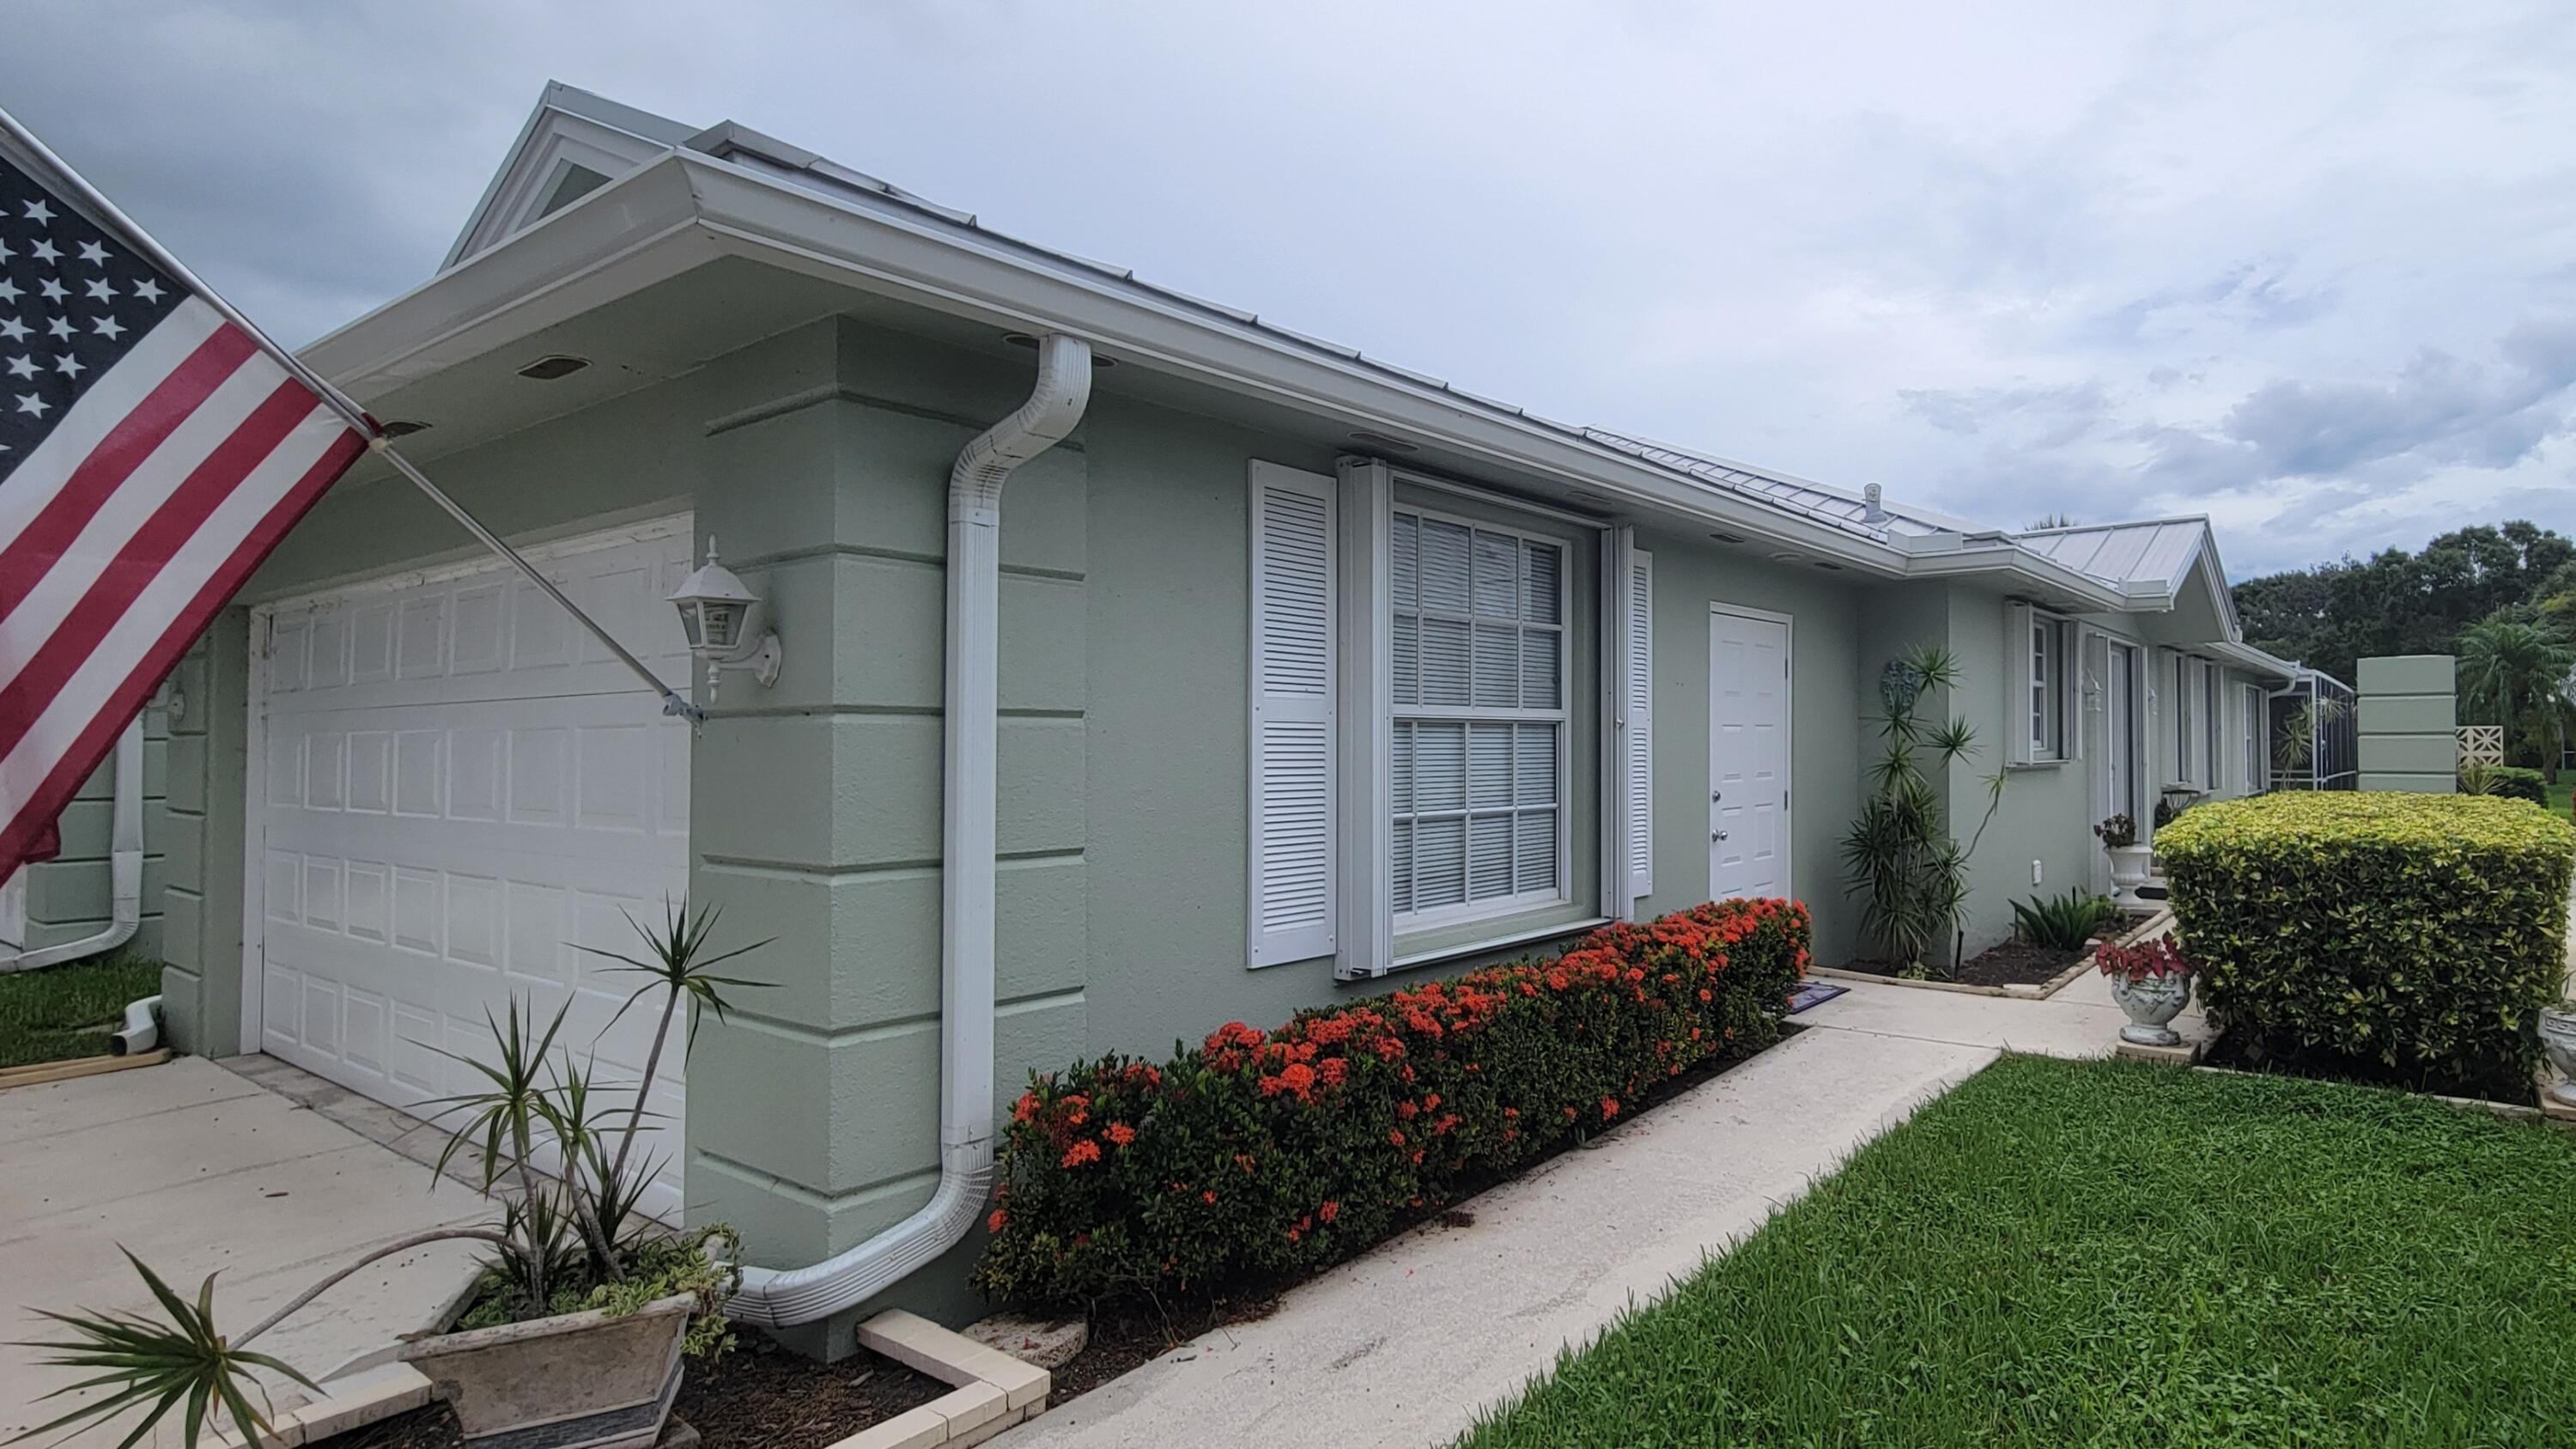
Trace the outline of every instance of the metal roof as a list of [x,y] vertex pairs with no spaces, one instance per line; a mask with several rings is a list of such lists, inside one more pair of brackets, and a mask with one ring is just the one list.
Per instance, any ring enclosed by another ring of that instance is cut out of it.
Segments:
[[1608,448],[1704,487],[1739,497],[1882,546],[1899,537],[1956,543],[1961,537],[1989,540],[2117,589],[2154,582],[2169,594],[2182,583],[2209,534],[2206,520],[2195,518],[2023,532],[1993,529],[1918,506],[1903,505],[1616,431],[1557,421],[1344,346],[1264,321],[1254,313],[1144,281],[1129,269],[1063,252],[985,226],[974,214],[935,203],[875,177],[730,121],[702,131],[560,83],[550,83],[520,143],[524,147],[550,108],[666,145],[752,166],[769,175],[834,199],[895,206],[969,232],[1048,267],[1066,268],[1231,322],[1297,348],[1320,353],[1595,446]]
[[2210,527],[2205,517],[2189,517],[2036,530],[2013,534],[2018,543],[2070,568],[2113,584],[2155,584],[2169,592],[2178,588],[2209,542]]

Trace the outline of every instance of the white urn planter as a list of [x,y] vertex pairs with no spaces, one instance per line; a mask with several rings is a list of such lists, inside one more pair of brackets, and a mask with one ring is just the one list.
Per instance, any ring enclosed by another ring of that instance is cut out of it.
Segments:
[[2576,1108],[2576,1003],[2542,1010],[2539,1019],[2539,1037],[2547,1057],[2561,1077],[2546,1090],[2549,1098],[2562,1106]]
[[2146,910],[2151,904],[2139,896],[2139,888],[2149,882],[2154,850],[2148,845],[2106,846],[2114,886],[2113,903],[2126,911]]
[[400,1354],[428,1379],[451,1406],[465,1443],[477,1449],[643,1449],[659,1440],[681,1382],[683,1341],[700,1299],[689,1293],[658,1299],[629,1314],[589,1311],[428,1337],[407,1345]]
[[2119,1030],[2122,1039],[2138,1045],[2168,1047],[2180,1045],[2181,1037],[2169,1025],[2189,1004],[2192,982],[2189,972],[2171,971],[2159,974],[2131,976],[2112,974],[2109,981],[2112,997],[2128,1016],[2130,1022]]

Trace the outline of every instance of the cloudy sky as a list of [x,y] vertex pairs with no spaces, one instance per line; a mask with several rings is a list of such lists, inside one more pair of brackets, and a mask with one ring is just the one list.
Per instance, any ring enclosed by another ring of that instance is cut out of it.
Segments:
[[2127,4],[1849,5],[1307,1],[1269,5],[1055,0],[546,4],[517,0],[212,4],[5,0],[4,102],[243,307],[298,343],[417,283],[431,271],[549,77],[702,125],[735,118],[1033,238],[1531,407],[2000,523],[2209,512],[2237,576],[2423,540],[2448,526],[2519,516],[2576,531],[2576,6],[2534,3]]

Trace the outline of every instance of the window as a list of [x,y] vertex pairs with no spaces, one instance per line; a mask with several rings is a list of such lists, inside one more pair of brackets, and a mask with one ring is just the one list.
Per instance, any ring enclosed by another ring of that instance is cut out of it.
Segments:
[[2243,687],[2242,762],[2241,790],[2248,795],[2260,793],[2265,787],[2268,698],[2262,687],[2250,684]]
[[2201,661],[2196,666],[2200,694],[2197,702],[2203,737],[2198,759],[2203,771],[2194,778],[2204,789],[2216,790],[2220,785],[2223,731],[2221,717],[2224,695],[2220,681],[2221,671],[2217,665]]
[[1391,614],[1392,691],[1390,896],[1398,930],[1467,919],[1564,900],[1568,871],[1565,825],[1567,553],[1561,541],[1400,506],[1392,513]]
[[2184,655],[2175,654],[2172,686],[2174,734],[2174,781],[2187,784],[2195,779],[2195,745],[2197,738],[2194,695],[2198,662]]
[[2076,756],[2069,725],[2070,689],[2075,676],[2077,644],[2074,628],[2068,621],[2022,602],[2007,605],[2005,645],[2007,718],[2018,717],[2006,732],[2006,764],[2012,767],[2062,763]]
[[2064,759],[2065,627],[2061,620],[2033,613],[2029,637],[2029,682],[2028,717],[2030,760],[2051,761]]

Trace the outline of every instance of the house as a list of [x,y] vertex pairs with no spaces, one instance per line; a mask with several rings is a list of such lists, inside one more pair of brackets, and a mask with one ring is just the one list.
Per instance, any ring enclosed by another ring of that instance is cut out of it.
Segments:
[[[1812,904],[1823,960],[1858,951],[1836,843],[1862,801],[1882,666],[1913,643],[1945,644],[1966,668],[1946,707],[1977,727],[1980,754],[1939,783],[1963,820],[2006,767],[2001,809],[1975,857],[1967,949],[2001,938],[2015,897],[2108,881],[2092,825],[2178,790],[2224,796],[2264,787],[2267,699],[2296,669],[2243,644],[2210,528],[2198,518],[2011,533],[1533,413],[1025,241],[742,125],[697,128],[552,86],[436,276],[310,347],[307,357],[405,436],[405,451],[706,710],[693,730],[406,484],[363,461],[281,545],[177,677],[168,722],[160,944],[171,1035],[201,1053],[268,1052],[400,1107],[439,1095],[510,997],[563,1006],[609,1068],[636,1069],[642,1022],[614,1017],[628,986],[576,944],[631,949],[620,913],[653,916],[665,893],[723,907],[719,944],[775,938],[740,965],[769,979],[653,1085],[672,1157],[659,1210],[735,1223],[759,1266],[743,1312],[837,1352],[865,1302],[962,1313],[996,1110],[1034,1070],[1258,1021],[1719,895],[1796,895]],[[710,554],[763,595],[783,654],[774,682],[696,668],[666,594]]]

